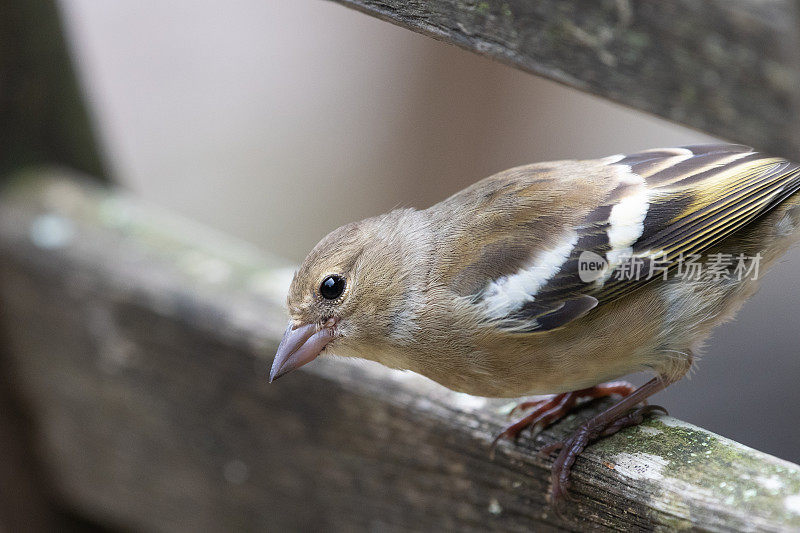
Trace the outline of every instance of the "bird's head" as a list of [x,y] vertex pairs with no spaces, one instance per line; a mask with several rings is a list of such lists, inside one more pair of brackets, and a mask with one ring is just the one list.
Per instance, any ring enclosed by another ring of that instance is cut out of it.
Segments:
[[322,239],[307,256],[293,278],[287,299],[290,320],[274,360],[270,374],[271,381],[311,361],[325,351],[339,355],[368,357],[367,352],[379,352],[382,346],[398,335],[398,328],[409,328],[404,310],[414,303],[407,299],[420,282],[414,278],[413,257],[418,251],[412,243],[420,232],[414,230],[417,211],[399,210],[385,215],[342,226]]

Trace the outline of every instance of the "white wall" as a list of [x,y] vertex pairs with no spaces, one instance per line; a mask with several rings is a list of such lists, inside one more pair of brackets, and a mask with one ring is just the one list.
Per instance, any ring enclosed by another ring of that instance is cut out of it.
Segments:
[[514,165],[548,159],[599,156],[634,149],[702,141],[710,138],[533,77],[331,3],[314,0],[241,0],[236,2],[132,0],[116,1],[66,0],[64,4],[82,73],[95,107],[96,117],[120,180],[147,198],[223,228],[297,260],[327,231],[348,221],[382,212],[400,204],[424,207],[489,174]]

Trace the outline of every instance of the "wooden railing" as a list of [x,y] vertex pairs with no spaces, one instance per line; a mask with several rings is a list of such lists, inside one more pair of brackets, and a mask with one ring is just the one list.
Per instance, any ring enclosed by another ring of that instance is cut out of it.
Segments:
[[443,41],[504,62],[512,66],[730,140],[794,159],[800,159],[800,45],[798,37],[798,4],[791,0],[760,2],[745,0],[601,0],[597,1],[525,0],[335,0],[335,1]]

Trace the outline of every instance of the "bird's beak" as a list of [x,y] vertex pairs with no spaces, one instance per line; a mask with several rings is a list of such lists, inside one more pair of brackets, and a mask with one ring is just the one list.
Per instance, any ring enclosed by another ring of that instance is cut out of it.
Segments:
[[271,382],[287,373],[300,367],[314,360],[326,346],[330,342],[336,337],[333,326],[335,325],[331,320],[318,330],[316,324],[307,324],[296,326],[290,321],[278,348],[271,369],[269,381]]

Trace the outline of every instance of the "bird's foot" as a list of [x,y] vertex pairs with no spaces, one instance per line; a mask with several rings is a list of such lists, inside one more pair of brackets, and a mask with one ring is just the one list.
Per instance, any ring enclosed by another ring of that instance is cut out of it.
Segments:
[[551,468],[551,503],[557,510],[561,502],[571,499],[568,493],[570,472],[577,458],[588,445],[595,441],[612,435],[624,428],[641,424],[645,416],[657,411],[667,414],[665,408],[655,405],[646,405],[633,409],[616,418],[608,412],[603,412],[584,423],[567,439],[553,443],[540,450],[539,454],[545,456],[555,451],[560,451]]
[[576,391],[547,396],[530,401],[522,402],[510,412],[513,413],[533,408],[534,410],[509,426],[499,433],[492,443],[491,447],[492,453],[500,439],[516,440],[520,433],[528,427],[534,432],[545,428],[561,419],[571,411],[579,400],[600,398],[615,395],[625,397],[635,390],[634,386],[624,381],[615,381]]

